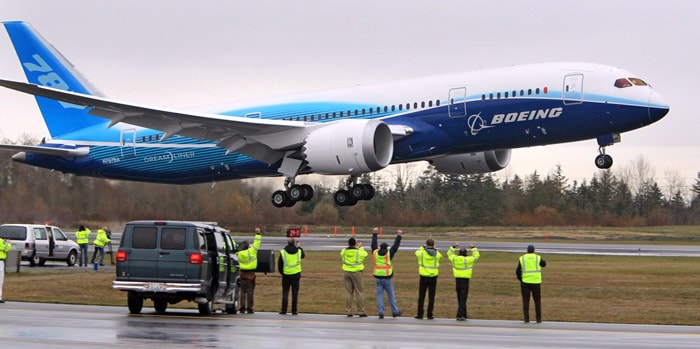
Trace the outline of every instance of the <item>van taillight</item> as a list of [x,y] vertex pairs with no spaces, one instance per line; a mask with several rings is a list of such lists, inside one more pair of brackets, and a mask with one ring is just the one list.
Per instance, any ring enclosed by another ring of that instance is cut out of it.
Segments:
[[125,262],[127,258],[127,253],[124,251],[118,251],[116,254],[116,261],[119,262]]
[[190,253],[189,260],[190,264],[202,264],[202,254],[200,253],[192,253],[191,255]]

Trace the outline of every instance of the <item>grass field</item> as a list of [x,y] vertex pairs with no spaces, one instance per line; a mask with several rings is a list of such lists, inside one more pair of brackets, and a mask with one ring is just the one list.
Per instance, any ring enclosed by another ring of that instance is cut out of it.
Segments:
[[[543,273],[543,313],[545,321],[561,321],[648,324],[700,325],[700,262],[693,258],[681,258],[556,255],[543,255],[548,264]],[[19,273],[6,273],[3,299],[15,301],[124,306],[126,312],[126,293],[111,289],[111,282],[114,278],[114,267],[106,267],[94,272],[91,268],[75,268],[59,270],[26,267]],[[518,254],[482,252],[481,258],[475,266],[468,301],[469,317],[475,319],[522,320],[518,280],[514,277]],[[303,263],[299,311],[305,313],[319,313],[344,314],[344,295],[338,251],[309,251]],[[399,306],[406,316],[414,316],[416,312],[418,281],[416,260],[412,250],[399,250],[395,260],[395,273],[394,282]],[[258,274],[255,300],[255,311],[278,312],[281,298],[281,277],[276,273],[267,275]],[[437,290],[435,317],[454,318],[456,311],[456,298],[451,268],[447,260],[443,258]],[[369,315],[376,315],[376,296],[374,282],[371,272],[371,260],[365,260],[364,284],[365,306]],[[194,303],[181,303],[175,306],[196,309]],[[144,307],[148,308],[153,305],[147,300]]]

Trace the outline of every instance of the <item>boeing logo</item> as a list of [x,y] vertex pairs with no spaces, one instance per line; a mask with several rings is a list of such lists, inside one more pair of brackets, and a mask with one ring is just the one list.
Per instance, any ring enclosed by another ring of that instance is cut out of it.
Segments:
[[470,116],[467,120],[467,126],[469,127],[471,135],[475,136],[477,133],[483,129],[493,127],[486,124],[486,121],[481,117],[479,112],[479,114],[475,114]]
[[519,122],[539,119],[554,118],[558,117],[563,113],[563,108],[559,107],[558,108],[544,109],[526,111],[509,113],[505,114],[495,114],[491,121],[491,125],[505,123]]
[[497,124],[519,122],[533,120],[559,117],[563,113],[563,108],[559,107],[558,108],[544,109],[515,112],[498,114],[494,114],[489,125],[480,114],[475,114],[468,117],[467,122],[467,127],[469,128],[471,135],[475,136],[482,130],[486,128],[490,128]]

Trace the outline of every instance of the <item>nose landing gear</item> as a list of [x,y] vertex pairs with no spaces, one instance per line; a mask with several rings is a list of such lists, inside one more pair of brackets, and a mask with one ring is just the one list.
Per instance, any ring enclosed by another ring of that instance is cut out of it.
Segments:
[[608,169],[612,166],[613,162],[613,158],[609,155],[605,153],[605,148],[606,147],[602,146],[598,148],[600,154],[596,156],[595,160],[595,164],[597,168],[602,169]]

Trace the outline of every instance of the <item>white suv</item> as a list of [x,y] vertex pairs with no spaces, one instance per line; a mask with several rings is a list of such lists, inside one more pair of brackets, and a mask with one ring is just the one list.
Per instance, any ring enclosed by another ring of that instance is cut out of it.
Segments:
[[54,226],[31,224],[3,224],[0,228],[0,237],[11,242],[12,246],[12,250],[21,251],[21,259],[29,261],[31,266],[44,265],[47,260],[61,260],[66,262],[68,266],[72,266],[76,264],[79,248],[78,244],[70,239],[58,228]]

